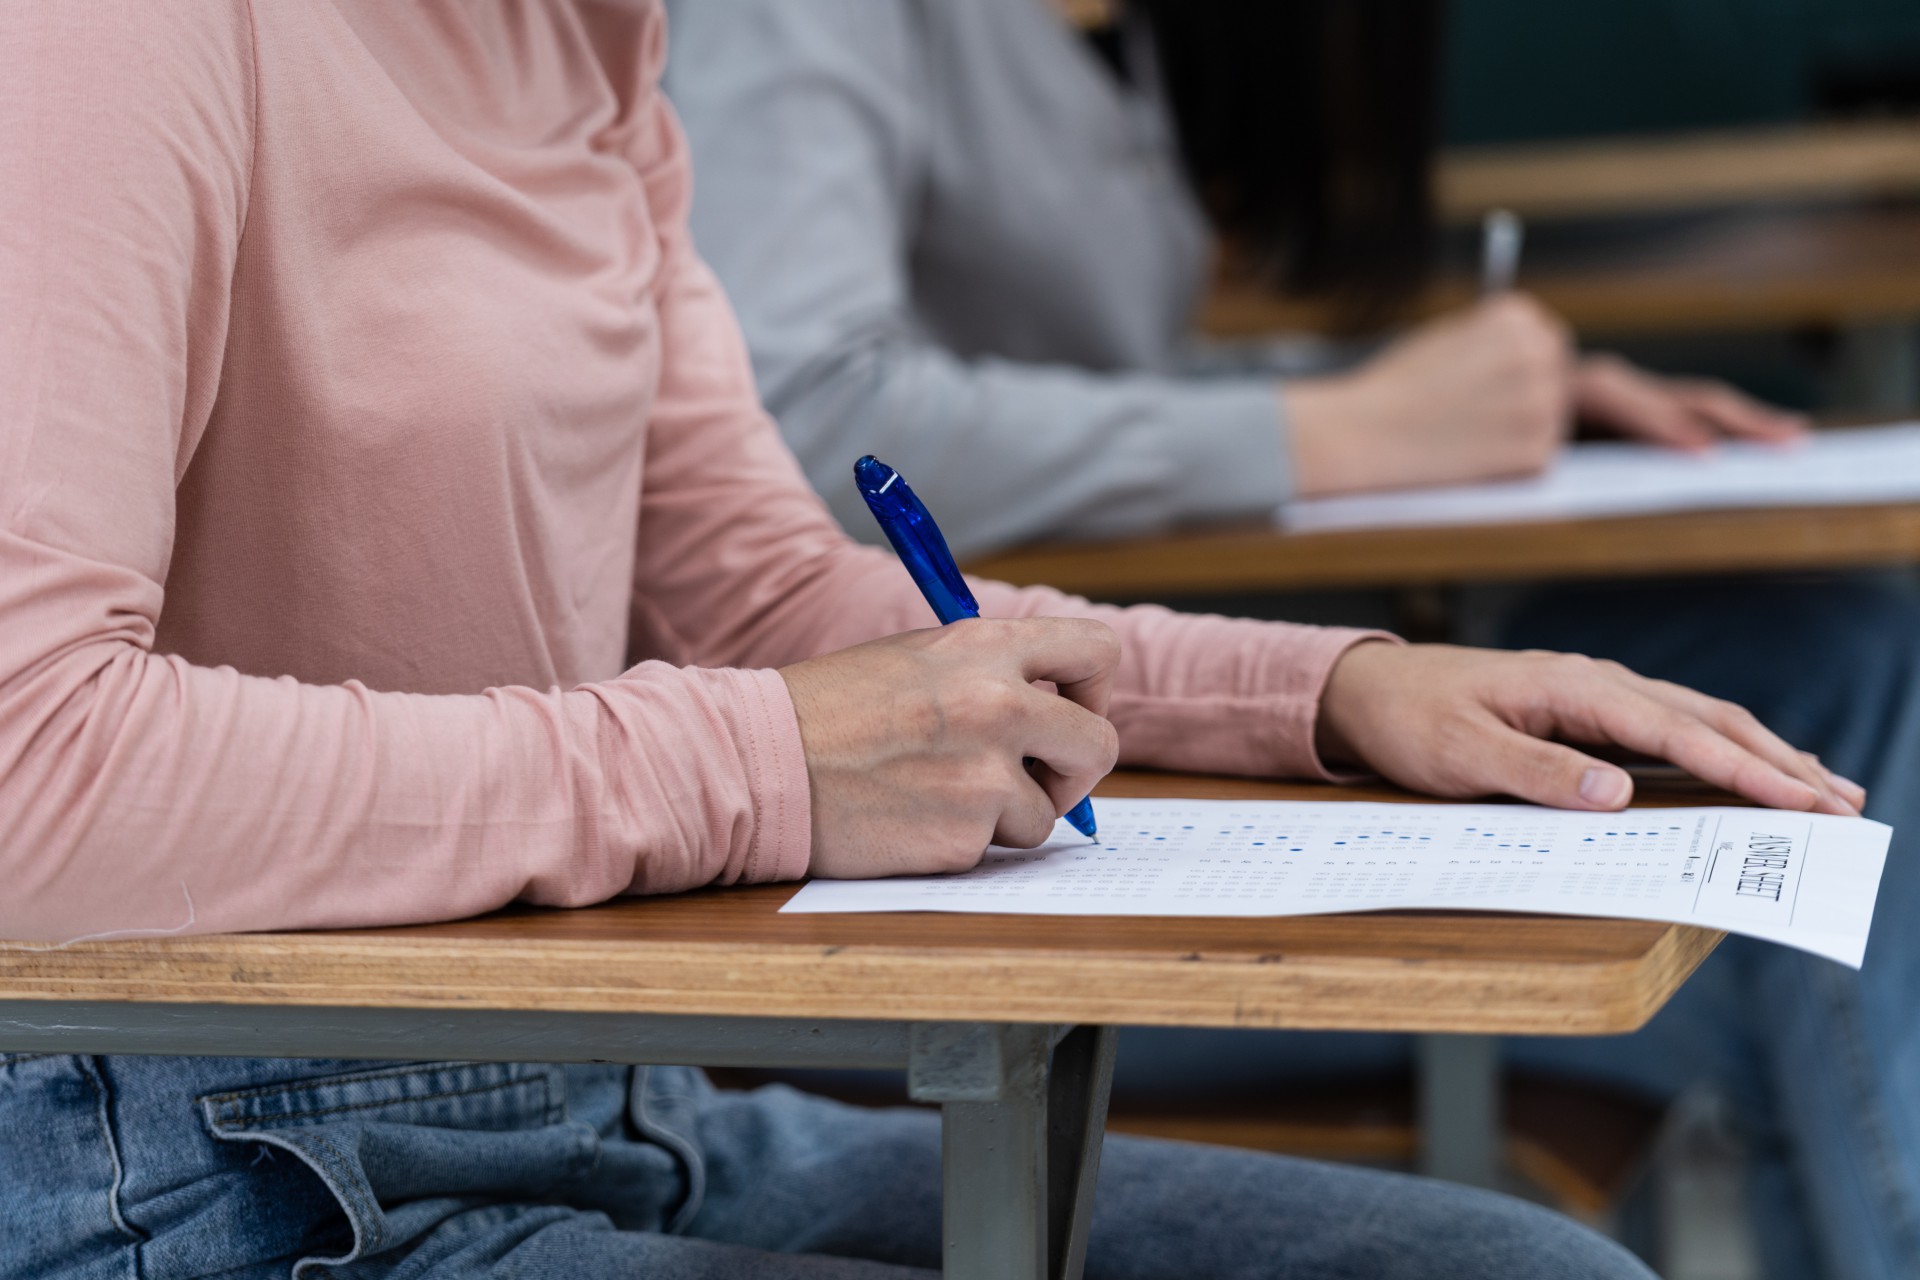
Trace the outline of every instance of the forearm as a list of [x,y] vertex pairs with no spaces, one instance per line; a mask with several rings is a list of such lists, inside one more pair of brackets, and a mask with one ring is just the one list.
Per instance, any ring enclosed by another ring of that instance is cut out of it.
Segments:
[[457,918],[520,900],[574,906],[621,893],[798,875],[806,861],[806,780],[790,706],[773,673],[678,671],[657,664],[571,691],[501,688],[470,696],[426,696],[253,677],[146,652],[137,635],[115,634],[103,617],[74,612],[74,562],[8,538],[0,548],[0,584],[35,584],[0,601],[8,623],[0,646],[0,884],[0,936],[59,941],[97,933],[359,926]]

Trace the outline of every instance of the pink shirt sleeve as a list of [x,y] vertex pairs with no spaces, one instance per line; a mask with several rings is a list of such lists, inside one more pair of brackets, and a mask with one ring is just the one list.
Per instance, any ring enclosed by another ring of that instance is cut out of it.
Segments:
[[254,84],[246,5],[18,5],[0,10],[0,885],[0,937],[51,940],[128,932],[362,925],[462,917],[516,900],[579,905],[621,892],[798,875],[807,852],[784,834],[805,826],[806,784],[783,683],[773,671],[679,669],[657,662],[573,691],[510,686],[463,697],[374,692],[354,682],[328,688],[192,665],[153,650],[172,548],[176,483],[188,468],[220,382],[236,245],[246,223]]

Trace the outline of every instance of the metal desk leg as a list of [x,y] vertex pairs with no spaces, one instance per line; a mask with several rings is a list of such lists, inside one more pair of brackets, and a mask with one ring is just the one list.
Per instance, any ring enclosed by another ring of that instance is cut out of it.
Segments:
[[1078,1280],[1083,1262],[1113,1059],[1113,1033],[1107,1029],[988,1024],[918,1024],[911,1030],[908,1085],[914,1098],[943,1104],[944,1268],[945,1280]]
[[1422,1172],[1431,1176],[1475,1186],[1492,1187],[1499,1181],[1501,1125],[1499,1110],[1499,1038],[1485,1035],[1427,1034],[1418,1039],[1419,1097]]
[[1051,1275],[1056,1280],[1079,1280],[1084,1267],[1093,1201],[1097,1182],[1117,1044],[1115,1028],[1082,1026],[1070,1032],[1054,1051],[1048,1103],[1048,1217]]

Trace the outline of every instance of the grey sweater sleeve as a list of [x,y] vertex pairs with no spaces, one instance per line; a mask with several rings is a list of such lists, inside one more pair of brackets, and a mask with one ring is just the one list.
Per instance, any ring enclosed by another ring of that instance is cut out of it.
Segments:
[[938,515],[956,553],[963,557],[1044,537],[1122,537],[1182,522],[1271,511],[1288,496],[1285,433],[1278,387],[1267,377],[1199,379],[1148,373],[1116,374],[957,356],[927,340],[912,320],[909,262],[928,155],[929,65],[910,0],[687,0],[674,5],[668,87],[691,140],[697,178],[692,221],[696,244],[721,278],[740,317],[763,396],[814,484],[849,531],[869,541],[878,536],[849,479],[852,461],[870,451],[905,472]]

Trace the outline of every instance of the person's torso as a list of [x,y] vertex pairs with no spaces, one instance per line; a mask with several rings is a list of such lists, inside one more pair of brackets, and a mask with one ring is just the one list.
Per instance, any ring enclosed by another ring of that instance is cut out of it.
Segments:
[[1133,40],[1133,83],[1116,76],[1044,0],[973,0],[921,5],[928,78],[929,151],[921,205],[915,214],[910,263],[915,317],[930,335],[956,353],[1111,370],[1163,367],[1185,334],[1210,261],[1207,229],[1180,171],[1177,148],[1144,43]]
[[204,434],[182,446],[176,538],[156,647],[204,664],[227,663],[249,673],[425,692],[467,692],[506,682],[546,686],[616,674],[623,654],[646,422],[657,379],[660,342],[652,292],[660,256],[641,177],[617,149],[640,105],[639,45],[660,17],[649,4],[586,10],[567,4],[269,0],[256,5],[255,153],[219,392]]

